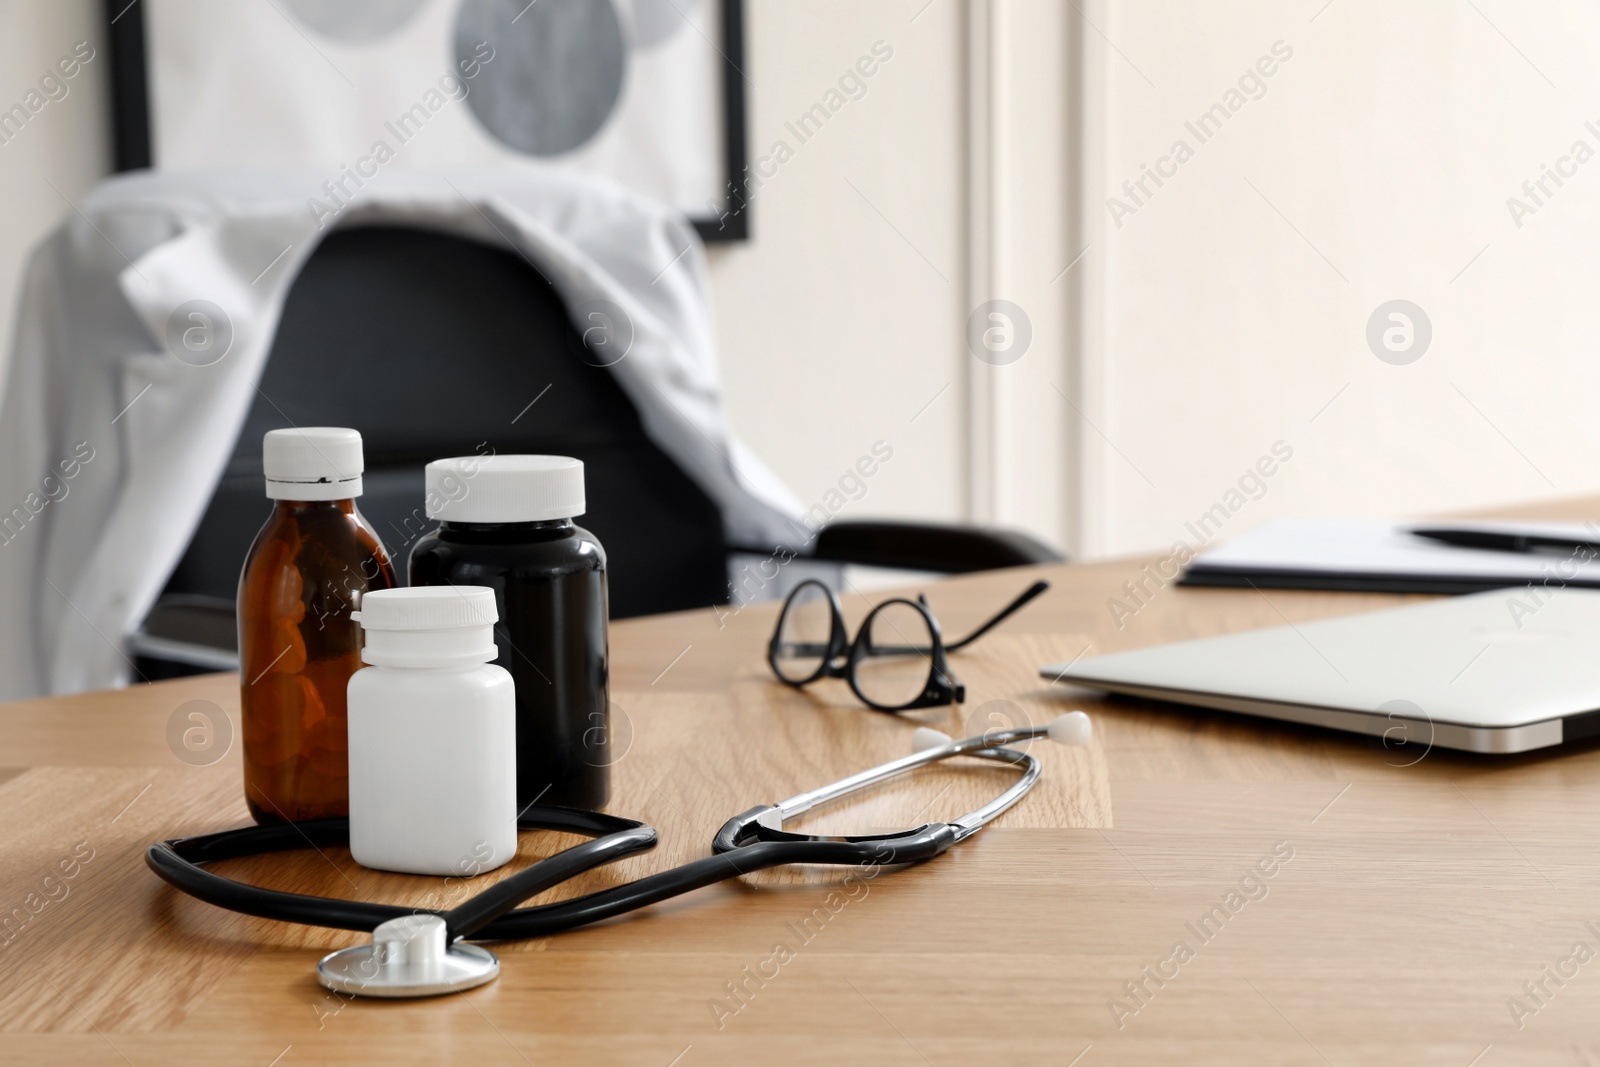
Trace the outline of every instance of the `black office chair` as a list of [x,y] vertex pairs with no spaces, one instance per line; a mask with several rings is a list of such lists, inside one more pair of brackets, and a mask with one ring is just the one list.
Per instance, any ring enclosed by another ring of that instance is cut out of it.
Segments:
[[[460,237],[413,228],[367,227],[341,230],[323,240],[291,287],[258,392],[220,484],[156,607],[132,642],[139,671],[151,679],[237,666],[233,605],[242,560],[270,508],[263,491],[262,438],[266,430],[293,425],[343,425],[362,432],[365,455],[365,493],[357,503],[384,540],[403,576],[411,544],[434,525],[423,515],[423,468],[430,459],[481,452],[569,454],[585,462],[587,511],[579,521],[607,547],[612,618],[622,618],[729,602],[728,553],[719,507],[643,431],[638,413],[613,376],[586,349],[553,286],[519,254]],[[1060,560],[1059,554],[1023,534],[935,524],[842,522],[825,526],[813,541],[813,559],[953,573]]]

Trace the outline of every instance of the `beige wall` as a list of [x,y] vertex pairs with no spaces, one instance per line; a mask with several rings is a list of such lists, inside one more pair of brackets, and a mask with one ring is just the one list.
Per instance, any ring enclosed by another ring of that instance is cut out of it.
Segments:
[[[1083,9],[1104,33],[1086,44],[1085,226],[1095,247],[1084,263],[1083,406],[1107,437],[1084,439],[1082,548],[1097,554],[1168,546],[1280,439],[1295,450],[1260,497],[1236,511],[1223,536],[1284,514],[1409,515],[1600,490],[1600,360],[1595,356],[1600,327],[1600,159],[1586,163],[1518,227],[1506,202],[1581,139],[1600,151],[1600,138],[1583,124],[1600,118],[1600,13],[1582,3],[1379,4],[1368,0],[1215,0],[1202,5],[1095,0]],[[1368,317],[1392,298],[1416,302],[1432,322],[1432,346],[1409,366],[1381,362],[1364,338]],[[1186,128],[1280,40],[1294,55],[1204,145]],[[1117,226],[1106,200],[1185,138],[1196,154]]]
[[103,42],[101,5],[93,0],[3,0],[0,4],[0,112],[22,103],[60,58],[71,55],[75,45],[86,41],[95,56],[66,84],[66,96],[46,102],[8,142],[0,144],[0,340],[0,363],[9,355],[20,273],[28,250],[50,230],[77,199],[108,171],[110,154],[106,116],[108,58]]
[[[1067,542],[1074,502],[1067,490],[1074,380],[1067,354],[1067,307],[1073,288],[1059,273],[1070,262],[1069,65],[1064,60],[1075,30],[1058,0],[749,0],[752,155],[776,157],[780,141],[794,153],[753,195],[753,241],[711,252],[723,370],[734,428],[807,503],[817,501],[876,439],[890,443],[895,456],[841,515],[975,519],[1029,528],[1055,543]],[[1018,361],[1003,366],[975,360],[966,339],[969,314],[996,297],[1020,305],[1032,326],[1032,344]],[[879,42],[894,53],[868,81],[865,96],[848,102],[802,145],[789,126]]]
[[[914,22],[918,3],[752,0],[748,16],[750,145],[759,169],[773,175],[752,192],[752,241],[711,251],[723,374],[733,427],[807,504],[816,503],[877,440],[895,450],[847,515],[919,513],[952,518],[964,512],[963,307],[965,296],[961,17],[959,5],[939,0]],[[876,46],[893,53],[866,82],[865,96],[850,100],[804,143],[788,128]],[[779,167],[780,142],[794,154]]]

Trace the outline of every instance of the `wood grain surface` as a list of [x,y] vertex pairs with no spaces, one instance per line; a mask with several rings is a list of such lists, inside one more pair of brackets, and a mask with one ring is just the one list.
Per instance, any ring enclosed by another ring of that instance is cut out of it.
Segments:
[[[918,721],[958,734],[1083,706],[1096,718],[1095,743],[1082,751],[1039,746],[1047,771],[1041,786],[993,827],[932,863],[879,876],[844,898],[838,869],[776,871],[686,896],[638,916],[555,937],[499,946],[501,979],[470,993],[403,1003],[342,999],[314,982],[315,959],[361,937],[234,916],[170,891],[142,863],[149,842],[246,824],[237,741],[237,680],[228,674],[0,707],[0,1064],[578,1063],[681,1067],[703,1064],[1277,1064],[1600,1065],[1600,746],[1505,758],[1390,751],[1356,737],[1138,701],[1097,701],[1043,683],[1037,667],[1077,656],[1372,609],[1406,597],[1162,588],[1119,626],[1106,603],[1148,560],[1040,568],[1053,590],[951,663],[968,687],[967,705],[899,718],[867,712],[834,680],[797,693],[771,681],[762,659],[775,608],[717,609],[614,625],[614,811],[658,826],[662,845],[543,897],[554,900],[706,855],[711,834],[731,815],[904,753]],[[465,885],[367,871],[333,848],[230,863],[226,873],[277,888],[439,906],[471,893],[506,869]],[[929,772],[810,821],[826,833],[954,817],[991,797],[1009,778],[1002,768],[955,766]],[[1030,568],[924,585],[947,633],[961,633],[1036,577]],[[178,740],[197,708],[231,724],[234,743],[191,752]],[[1573,518],[1600,514],[1600,503],[1583,501],[1512,513]],[[526,832],[519,866],[571,840]],[[880,597],[845,596],[852,625]]]

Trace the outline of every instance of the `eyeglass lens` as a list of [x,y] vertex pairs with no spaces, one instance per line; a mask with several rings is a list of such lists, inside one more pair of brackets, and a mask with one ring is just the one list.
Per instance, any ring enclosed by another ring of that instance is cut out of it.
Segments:
[[796,589],[787,604],[779,623],[777,646],[773,659],[774,668],[783,680],[793,683],[803,682],[815,676],[823,668],[832,631],[832,615],[830,601],[822,586],[808,582]]
[[909,603],[890,602],[874,612],[859,639],[864,643],[863,654],[856,663],[855,682],[860,694],[870,701],[885,707],[899,707],[910,703],[922,695],[932,671],[933,635],[926,616]]

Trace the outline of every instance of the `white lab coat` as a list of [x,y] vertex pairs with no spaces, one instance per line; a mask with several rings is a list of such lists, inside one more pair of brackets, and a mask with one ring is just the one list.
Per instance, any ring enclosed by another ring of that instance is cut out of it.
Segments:
[[[326,193],[324,172],[216,171],[122,176],[98,186],[33,253],[27,268],[0,416],[0,699],[123,685],[132,671],[122,646],[151,608],[210,500],[248,411],[291,283],[322,237],[339,226],[410,223],[516,248],[549,278],[571,309],[597,298],[611,301],[633,321],[633,347],[611,370],[639,410],[646,431],[721,507],[730,543],[760,546],[804,541],[799,504],[763,464],[730,435],[723,417],[702,248],[679,216],[610,182],[556,171],[531,172],[396,173],[369,178],[345,207]],[[203,299],[223,309],[234,335],[225,357],[207,367],[177,358],[166,338],[176,308]]]

